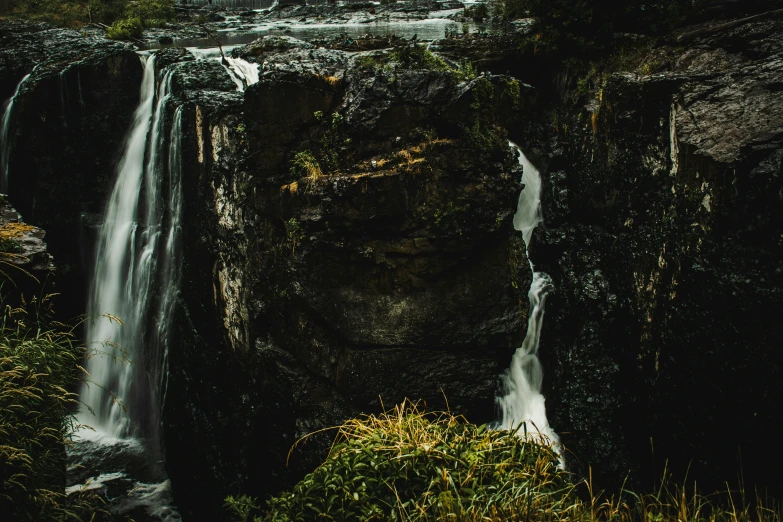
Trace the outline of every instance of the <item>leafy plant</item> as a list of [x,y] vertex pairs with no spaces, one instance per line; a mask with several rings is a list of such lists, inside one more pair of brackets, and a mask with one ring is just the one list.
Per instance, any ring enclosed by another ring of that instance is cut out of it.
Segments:
[[309,150],[305,150],[297,153],[291,163],[290,171],[292,175],[306,179],[310,181],[314,181],[322,178],[323,176],[319,162]]
[[506,431],[493,431],[484,426],[476,426],[448,413],[423,413],[413,404],[406,402],[386,413],[352,420],[339,427],[335,443],[325,463],[295,486],[293,490],[270,500],[263,521],[280,521],[327,519],[338,520],[459,520],[470,512],[476,515],[516,510],[532,514],[544,505],[566,507],[573,492],[565,473],[557,468],[558,458],[549,447],[521,439]]
[[238,518],[242,522],[248,522],[252,513],[258,510],[257,500],[246,495],[242,495],[237,497],[231,496],[227,496],[224,500],[224,507]]
[[451,68],[447,62],[434,54],[426,47],[415,44],[411,46],[407,45],[400,47],[391,53],[389,59],[392,62],[405,69],[421,69],[441,71],[450,71]]
[[322,111],[316,111],[314,114],[315,119],[322,125],[323,135],[320,142],[319,156],[324,166],[329,170],[334,170],[338,168],[341,157],[346,156],[350,154],[348,147],[351,143],[351,139],[346,135],[344,122],[344,118],[339,112],[333,112],[330,116],[325,116]]
[[292,247],[292,252],[295,250],[297,243],[304,239],[304,235],[301,224],[296,218],[291,218],[284,223],[288,240]]
[[131,17],[114,22],[107,30],[107,37],[111,39],[120,40],[138,39],[142,36],[143,28],[141,20],[136,17]]
[[495,87],[487,77],[480,77],[475,80],[471,94],[471,105],[472,113],[466,123],[462,125],[462,139],[469,148],[477,151],[488,150],[492,148],[493,144],[498,138],[498,130],[493,121],[492,107],[495,94]]

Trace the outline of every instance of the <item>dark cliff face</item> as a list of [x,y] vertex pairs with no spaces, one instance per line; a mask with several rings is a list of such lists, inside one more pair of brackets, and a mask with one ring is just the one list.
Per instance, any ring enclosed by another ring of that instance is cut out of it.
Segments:
[[[166,452],[174,489],[182,513],[219,513],[220,495],[238,491],[277,492],[313,468],[328,450],[332,433],[312,437],[287,459],[292,444],[305,434],[337,424],[356,413],[377,411],[407,398],[425,400],[430,408],[450,408],[480,422],[492,420],[496,380],[524,333],[529,272],[521,240],[510,224],[520,188],[518,163],[510,152],[501,127],[494,127],[487,150],[469,150],[463,140],[461,126],[481,111],[488,127],[496,121],[492,99],[507,96],[509,81],[497,77],[459,84],[450,74],[421,70],[399,71],[392,80],[354,66],[352,54],[334,51],[312,51],[305,45],[291,41],[289,48],[265,53],[262,80],[244,93],[182,90],[188,104],[184,124],[186,140],[186,183],[185,271],[178,324],[183,352],[170,355],[171,374],[164,414]],[[291,172],[292,160],[304,151],[320,159],[322,177]],[[193,64],[183,64],[177,75],[193,74]],[[482,86],[488,103],[475,104]]]
[[742,469],[746,489],[770,487],[779,494],[780,479],[768,464],[781,461],[780,449],[766,443],[781,437],[778,409],[782,394],[780,341],[783,331],[778,318],[783,304],[781,262],[783,258],[783,180],[781,173],[783,134],[783,60],[781,41],[783,24],[774,18],[759,20],[691,39],[685,48],[663,46],[654,57],[667,65],[654,75],[614,74],[596,99],[583,108],[565,105],[570,114],[559,132],[544,180],[543,197],[545,225],[535,236],[531,259],[554,278],[558,291],[549,299],[542,342],[550,420],[574,455],[572,465],[581,471],[591,462],[607,483],[619,482],[631,468],[636,481],[646,485],[667,460],[681,478],[690,464],[689,478],[708,490],[732,481]]
[[[654,75],[614,74],[594,97],[575,96],[564,73],[536,99],[532,89],[497,75],[460,83],[448,72],[366,67],[368,55],[318,49],[289,38],[265,38],[236,53],[262,64],[262,81],[240,93],[218,61],[197,61],[179,49],[160,52],[157,65],[172,67],[175,105],[182,104],[184,173],[183,284],[172,320],[175,340],[162,419],[164,448],[176,498],[184,517],[221,517],[221,496],[242,491],[257,495],[280,491],[314,467],[332,442],[329,431],[309,438],[288,455],[294,441],[309,433],[408,398],[426,400],[429,408],[449,407],[477,422],[492,420],[497,379],[524,335],[530,274],[522,240],[510,225],[520,188],[518,165],[506,146],[505,128],[542,169],[544,224],[534,234],[531,256],[537,268],[550,273],[557,289],[548,299],[541,345],[549,417],[571,453],[568,464],[579,473],[588,468],[606,485],[619,484],[630,469],[645,487],[655,460],[686,467],[706,490],[744,470],[746,485],[775,486],[774,466],[780,459],[777,406],[782,398],[780,376],[783,157],[781,21],[761,19],[658,48],[656,58],[667,65]],[[2,23],[0,97],[9,97],[19,80],[38,64],[17,102],[10,197],[30,223],[44,228],[68,294],[84,292],[92,265],[91,229],[102,213],[128,123],[138,102],[141,67],[137,56],[124,46],[38,25]],[[548,73],[524,65],[542,59],[516,47],[515,39],[496,56],[478,42],[472,52],[494,71],[511,70],[540,87]],[[443,47],[455,57],[462,52],[454,42]],[[308,172],[307,157],[319,163]]]
[[55,257],[57,290],[68,298],[61,306],[63,316],[71,317],[84,312],[88,280],[93,263],[94,227],[98,224],[114,180],[115,168],[130,118],[138,102],[141,67],[139,58],[128,46],[100,38],[86,37],[76,31],[50,28],[44,24],[5,21],[0,24],[0,87],[3,100],[11,96],[20,80],[28,74],[14,105],[11,123],[11,155],[9,163],[9,197],[28,222],[46,229],[50,251]]

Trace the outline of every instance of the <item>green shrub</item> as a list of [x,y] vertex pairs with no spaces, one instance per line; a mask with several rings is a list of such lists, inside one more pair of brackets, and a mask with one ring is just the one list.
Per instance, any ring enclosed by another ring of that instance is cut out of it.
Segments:
[[315,120],[321,124],[323,134],[319,144],[319,157],[327,171],[336,170],[339,166],[341,158],[351,157],[350,146],[352,142],[351,138],[347,136],[344,118],[339,112],[333,112],[327,118],[321,110],[314,113]]
[[595,490],[591,480],[573,482],[573,476],[558,467],[558,457],[549,446],[520,438],[508,431],[495,431],[469,423],[448,413],[422,413],[413,405],[405,402],[390,412],[351,420],[339,427],[335,442],[325,462],[296,485],[293,489],[269,500],[263,512],[255,499],[246,495],[226,497],[224,506],[241,522],[304,522],[325,520],[426,522],[430,521],[487,522],[781,522],[780,508],[758,498],[746,501],[744,494],[723,493],[705,496],[692,489],[675,484],[666,470],[655,492],[640,494],[622,489],[622,496],[610,496]]
[[124,40],[137,39],[141,37],[143,32],[143,26],[140,19],[135,17],[115,21],[107,30],[107,37],[116,40]]
[[[98,22],[108,25],[112,25],[116,22],[126,19],[138,19],[143,27],[151,27],[162,26],[174,18],[174,0],[9,0],[10,11],[18,15],[28,18],[46,21],[57,25],[70,26],[79,26],[89,22]],[[115,30],[113,34],[115,39],[125,39],[129,36],[134,36],[132,30],[126,33]]]
[[11,520],[62,520],[81,508],[72,505],[74,499],[66,499],[64,491],[65,461],[65,439],[73,433],[74,423],[72,413],[78,397],[70,391],[81,376],[78,363],[85,351],[73,342],[73,328],[53,321],[49,299],[45,297],[18,308],[12,308],[2,301],[3,310],[0,322],[0,511]]
[[[508,431],[494,431],[468,423],[463,418],[444,413],[421,413],[410,403],[404,403],[390,412],[349,421],[340,427],[333,448],[325,463],[295,486],[293,490],[270,500],[263,520],[280,522],[299,520],[459,520],[468,515],[503,513],[533,514],[541,509],[566,509],[574,490],[566,473],[558,469],[558,456],[548,447],[520,439]],[[255,502],[247,497],[232,498],[226,502],[236,514],[247,519]]]
[[144,27],[152,27],[164,25],[169,20],[174,16],[173,0],[136,0],[128,2],[124,14],[126,18],[137,18]]
[[435,55],[424,46],[416,45],[411,46],[405,45],[392,52],[389,59],[405,69],[421,69],[441,71],[448,71],[452,69],[443,59]]
[[291,162],[290,173],[294,176],[314,181],[324,177],[319,163],[315,156],[308,149],[297,153]]
[[21,245],[16,240],[9,238],[4,238],[0,237],[0,253],[17,253],[21,252]]

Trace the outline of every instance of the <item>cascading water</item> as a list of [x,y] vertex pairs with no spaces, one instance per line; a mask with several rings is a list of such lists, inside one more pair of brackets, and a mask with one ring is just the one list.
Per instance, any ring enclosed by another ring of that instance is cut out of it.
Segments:
[[[171,73],[163,70],[156,92],[155,56],[141,55],[143,71],[139,105],[133,117],[100,233],[88,307],[89,321],[85,338],[93,353],[86,366],[93,382],[82,387],[80,401],[93,412],[83,411],[78,415],[80,423],[94,428],[79,431],[84,440],[70,451],[71,459],[86,470],[69,476],[70,492],[111,482],[127,489],[128,493],[114,509],[121,512],[143,506],[157,520],[177,521],[179,517],[171,501],[169,484],[162,467],[158,434],[159,413],[167,379],[168,341],[170,318],[179,291],[180,271],[182,199],[181,139],[182,109],[178,106],[167,123],[167,106],[170,101]],[[121,324],[106,314],[122,319]],[[127,475],[129,467],[134,470],[132,476]],[[93,469],[102,471],[95,477]]]
[[[533,279],[528,294],[530,305],[527,333],[521,347],[514,354],[510,367],[502,377],[502,394],[495,399],[502,415],[497,428],[512,430],[518,430],[526,436],[552,445],[558,453],[563,464],[562,450],[558,436],[551,428],[546,417],[545,400],[541,392],[543,374],[538,352],[546,298],[553,287],[550,277],[546,273],[534,271],[532,261],[530,265],[533,272]],[[519,153],[519,162],[523,169],[522,181],[525,187],[520,194],[516,213],[513,220],[514,228],[522,233],[526,248],[529,248],[533,231],[542,220],[540,201],[541,181],[540,174],[514,143],[509,142],[510,146]]]
[[160,398],[160,404],[164,404],[168,373],[169,335],[170,318],[179,292],[181,276],[181,255],[182,181],[182,142],[182,106],[175,110],[171,128],[169,143],[168,168],[169,177],[168,182],[169,191],[168,206],[168,233],[161,257],[159,270],[162,292],[159,298],[159,305],[154,324],[157,330],[153,339],[152,354],[159,363],[159,371],[154,382],[156,396]]
[[[79,421],[95,430],[81,429],[82,440],[68,451],[73,470],[69,475],[69,492],[105,487],[127,492],[112,500],[112,511],[122,514],[143,507],[152,520],[178,521],[179,517],[170,495],[170,485],[162,465],[158,428],[161,407],[166,395],[171,318],[177,301],[181,276],[182,180],[182,107],[171,108],[171,70],[162,70],[156,83],[155,55],[142,54],[143,73],[139,104],[130,127],[100,233],[88,307],[90,322],[87,327],[86,342],[95,351],[86,364],[93,383],[83,385],[80,400],[90,410],[79,413]],[[245,67],[242,86],[257,81],[257,66],[238,59],[231,67]],[[194,55],[201,59],[214,59],[218,49],[210,49]],[[112,319],[108,314],[121,319],[124,324]],[[64,90],[64,104],[69,97]]]
[[[119,401],[127,401],[134,374],[134,366],[140,366],[141,361],[135,358],[140,329],[136,296],[137,262],[148,262],[150,257],[143,252],[141,258],[137,259],[138,202],[144,173],[144,160],[153,110],[155,90],[155,57],[142,57],[144,65],[140,104],[135,112],[132,127],[126,139],[125,152],[119,165],[117,179],[107,209],[99,240],[88,312],[93,319],[87,329],[87,345],[99,352],[88,360],[87,369],[93,380],[116,395],[116,399],[97,386],[85,384],[81,393],[81,402],[94,410],[95,418],[82,414],[80,420],[86,424],[93,425],[98,431],[118,437],[130,435],[131,427]],[[115,358],[115,348],[118,344],[133,360],[133,365]],[[106,312],[121,317],[126,325],[120,326],[115,321],[95,318]]]
[[[93,319],[107,313],[119,317],[125,324],[105,319],[92,321],[87,328],[87,344],[99,352],[88,360],[87,369],[93,380],[115,396],[94,385],[84,385],[80,400],[95,411],[95,417],[83,414],[80,420],[105,434],[118,437],[155,435],[162,369],[161,365],[166,357],[159,334],[165,332],[168,317],[161,317],[161,311],[169,311],[178,283],[176,262],[181,205],[180,184],[180,139],[177,128],[181,121],[181,110],[175,111],[167,165],[161,161],[167,142],[164,135],[166,107],[170,97],[171,74],[165,71],[155,94],[155,56],[141,56],[144,66],[140,103],[125,145],[125,149],[99,238],[88,313]],[[168,200],[164,199],[162,177],[167,170],[170,178]],[[117,349],[132,362],[119,360]]]
[[241,85],[238,83],[239,90],[243,90],[253,84],[259,82],[259,76],[258,65],[247,61],[241,58],[234,58],[228,57],[226,58],[230,65],[229,73],[240,81]]
[[63,69],[58,76],[58,81],[60,93],[61,117],[63,121],[63,125],[67,128],[67,110],[68,102],[67,77],[66,75],[69,69]]
[[204,48],[192,47],[187,49],[197,60],[214,60],[221,64],[226,71],[237,86],[237,91],[243,91],[251,85],[259,81],[259,68],[258,64],[247,61],[241,58],[235,58],[226,55],[237,46],[226,46],[220,49],[214,47]]
[[214,5],[225,8],[265,9],[270,8],[277,4],[277,0],[184,0],[180,2],[184,5],[200,6],[209,5]]
[[18,84],[12,97],[4,103],[2,120],[0,124],[0,192],[7,193],[8,187],[8,171],[10,159],[11,145],[11,127],[14,103],[21,89],[25,82],[31,75],[27,73]]

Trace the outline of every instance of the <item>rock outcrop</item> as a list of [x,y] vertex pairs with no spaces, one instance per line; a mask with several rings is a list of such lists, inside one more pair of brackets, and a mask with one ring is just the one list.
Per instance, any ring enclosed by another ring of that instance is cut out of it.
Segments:
[[10,205],[5,196],[0,196],[0,281],[5,303],[15,307],[19,305],[20,297],[29,302],[32,298],[39,297],[48,279],[54,275],[54,262],[43,240],[46,234],[44,230],[30,225],[24,222],[21,215]]
[[[243,490],[269,494],[291,484],[317,463],[331,443],[331,432],[312,437],[288,458],[289,450],[299,438],[361,412],[377,411],[407,398],[426,401],[429,408],[449,408],[479,422],[491,420],[497,378],[524,334],[530,273],[522,242],[510,223],[520,188],[519,164],[509,150],[498,109],[509,96],[522,108],[530,94],[509,78],[487,76],[461,83],[451,72],[398,68],[392,73],[362,66],[354,53],[311,48],[302,42],[268,38],[239,53],[262,64],[261,81],[242,92],[182,90],[186,194],[185,263],[181,302],[177,318],[180,351],[169,356],[171,369],[163,418],[167,458],[175,493],[182,513],[219,512],[220,495]],[[174,65],[174,86],[194,67],[190,62]],[[479,147],[470,138],[487,140]]]
[[114,180],[115,168],[130,118],[138,102],[141,67],[139,59],[130,46],[101,38],[83,35],[73,30],[57,29],[38,23],[4,20],[0,24],[0,99],[4,100],[11,96],[24,75],[30,75],[20,87],[10,119],[9,197],[29,222],[47,230],[49,247],[58,261],[57,287],[68,299],[59,305],[65,315],[74,316],[84,312],[89,274],[93,264],[94,227],[98,225]]
[[572,466],[584,470],[590,463],[609,483],[620,481],[632,469],[637,480],[646,480],[667,461],[680,478],[690,465],[690,478],[706,489],[719,488],[743,469],[746,490],[781,487],[779,476],[769,464],[781,460],[781,450],[766,443],[781,437],[777,406],[783,398],[780,312],[783,305],[783,171],[783,81],[783,22],[772,16],[693,38],[686,48],[662,46],[647,57],[660,71],[646,75],[623,73],[611,75],[597,98],[581,109],[568,104],[560,108],[559,130],[544,179],[543,197],[545,225],[534,238],[533,262],[553,277],[558,291],[549,298],[542,342],[550,420],[574,455]]

